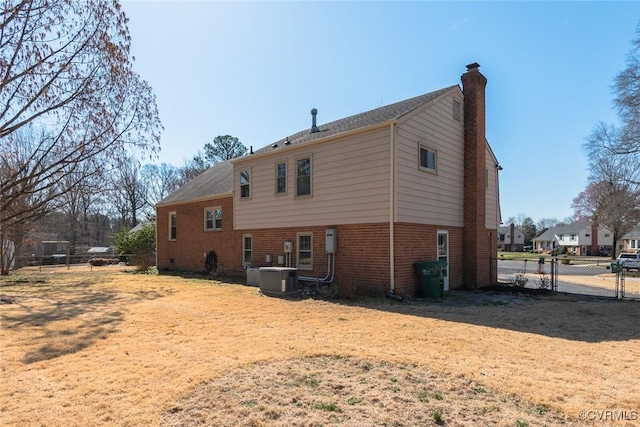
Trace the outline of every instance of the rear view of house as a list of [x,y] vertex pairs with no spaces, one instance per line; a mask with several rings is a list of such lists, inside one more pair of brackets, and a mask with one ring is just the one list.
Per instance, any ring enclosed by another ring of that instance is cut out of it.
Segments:
[[496,257],[499,219],[498,182],[499,165],[485,138],[485,77],[480,73],[478,64],[471,64],[462,78],[463,89],[455,85],[379,108],[325,124],[317,124],[321,113],[313,108],[309,127],[246,156],[216,165],[157,204],[158,269],[215,270],[222,273],[243,274],[247,267],[270,266],[297,267],[299,276],[327,282],[331,281],[355,291],[380,294],[391,291],[401,295],[416,295],[418,280],[412,264],[420,260],[439,260],[447,262],[445,287],[480,286],[495,283],[497,275]]

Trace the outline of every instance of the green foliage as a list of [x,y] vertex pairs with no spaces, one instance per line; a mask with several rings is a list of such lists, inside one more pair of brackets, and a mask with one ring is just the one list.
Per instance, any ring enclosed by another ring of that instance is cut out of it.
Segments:
[[242,156],[247,153],[247,149],[239,140],[239,139],[230,135],[220,135],[214,138],[213,143],[206,143],[204,147],[205,156],[206,160],[212,163],[216,163],[228,160]]
[[530,217],[526,217],[523,221],[520,227],[524,235],[525,245],[531,245],[533,238],[535,238],[537,231],[536,225]]
[[114,242],[118,252],[129,256],[129,262],[134,265],[137,265],[140,270],[147,270],[153,264],[156,241],[155,224],[147,224],[136,232],[132,232],[124,230],[118,233],[114,237]]

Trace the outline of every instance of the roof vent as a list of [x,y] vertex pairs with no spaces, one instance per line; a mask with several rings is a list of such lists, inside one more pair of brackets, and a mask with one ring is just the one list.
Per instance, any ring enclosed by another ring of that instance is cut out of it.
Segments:
[[291,143],[288,138],[288,136],[287,136],[285,141],[284,144],[287,145],[291,144]]
[[277,143],[273,143],[271,147],[275,149],[276,147],[277,149],[278,145]]
[[312,126],[310,132],[312,134],[318,132],[319,132],[319,130],[316,124],[317,109],[315,108],[314,107],[311,111],[312,117]]
[[248,154],[254,154],[253,149],[252,145],[251,147],[250,145],[250,153]]

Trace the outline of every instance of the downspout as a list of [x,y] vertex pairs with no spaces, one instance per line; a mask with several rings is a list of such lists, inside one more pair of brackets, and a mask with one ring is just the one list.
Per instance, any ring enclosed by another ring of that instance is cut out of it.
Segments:
[[394,183],[395,179],[395,122],[390,125],[390,181],[389,196],[390,194],[389,206],[390,210],[389,215],[389,229],[390,237],[389,235],[390,253],[390,281],[389,285],[390,287],[389,292],[394,295],[395,289],[395,285],[394,281],[395,275],[395,252],[394,248],[395,238],[394,230],[395,196],[395,187]]

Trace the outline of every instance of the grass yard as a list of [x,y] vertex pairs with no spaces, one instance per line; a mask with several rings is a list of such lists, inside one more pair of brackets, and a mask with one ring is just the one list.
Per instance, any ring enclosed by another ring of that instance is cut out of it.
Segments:
[[454,292],[443,302],[397,302],[380,298],[351,302],[310,299],[281,299],[262,296],[252,287],[206,279],[132,274],[117,266],[40,272],[21,271],[0,279],[0,426],[332,426],[469,426],[638,425],[640,413],[640,303],[558,295],[550,297],[508,296]]

